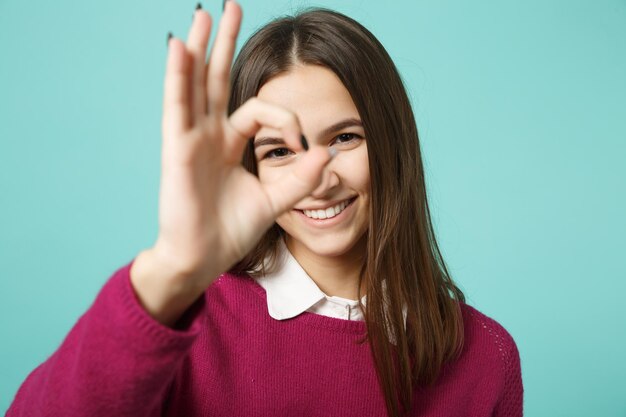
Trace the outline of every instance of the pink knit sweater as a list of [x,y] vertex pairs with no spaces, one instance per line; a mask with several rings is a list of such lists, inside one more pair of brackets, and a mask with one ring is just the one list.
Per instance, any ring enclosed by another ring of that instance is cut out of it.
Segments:
[[[30,374],[18,391],[7,416],[275,416],[385,416],[384,400],[376,376],[369,345],[356,343],[366,332],[365,322],[343,320],[305,312],[291,320],[277,321],[268,315],[264,290],[251,278],[224,274],[187,313],[179,330],[168,328],[153,320],[138,303],[129,280],[130,263],[118,270],[105,285],[91,307],[78,321],[57,351]],[[413,416],[451,417],[470,416],[521,416],[523,392],[519,356],[514,340],[501,325],[464,303],[462,307],[465,329],[465,346],[460,359],[445,366],[437,383],[432,387],[416,389]]]

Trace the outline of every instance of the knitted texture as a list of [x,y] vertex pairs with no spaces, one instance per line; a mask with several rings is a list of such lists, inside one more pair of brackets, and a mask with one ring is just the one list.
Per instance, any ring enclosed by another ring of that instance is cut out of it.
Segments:
[[[251,277],[223,274],[188,311],[182,320],[183,328],[173,329],[163,326],[151,318],[138,303],[129,279],[131,263],[118,270],[105,285],[88,311],[79,319],[57,351],[26,378],[7,413],[7,417],[28,416],[310,416],[386,416],[384,399],[377,380],[369,343],[361,343],[367,330],[364,322],[343,320],[305,312],[291,320],[277,321],[268,315],[264,290]],[[437,382],[433,386],[416,388],[412,416],[436,417],[483,416],[522,416],[522,384],[519,354],[512,338],[501,325],[468,305],[462,304],[466,343],[460,358],[445,365]]]

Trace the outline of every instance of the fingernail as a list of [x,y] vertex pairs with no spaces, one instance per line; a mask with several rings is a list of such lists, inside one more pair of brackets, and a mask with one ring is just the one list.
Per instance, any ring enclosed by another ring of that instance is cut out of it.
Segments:
[[301,141],[302,147],[303,147],[305,151],[307,151],[309,150],[309,146],[307,140],[303,134],[301,136]]
[[169,46],[169,43],[173,36],[172,32],[168,32],[167,39],[167,46]]
[[223,0],[223,12],[225,9],[225,5],[228,0]]
[[196,6],[195,11],[192,15],[192,22],[195,18],[195,16],[197,11],[202,9],[202,6],[200,2],[198,2]]
[[338,152],[336,148],[331,147],[327,149],[330,156],[331,160],[336,156]]

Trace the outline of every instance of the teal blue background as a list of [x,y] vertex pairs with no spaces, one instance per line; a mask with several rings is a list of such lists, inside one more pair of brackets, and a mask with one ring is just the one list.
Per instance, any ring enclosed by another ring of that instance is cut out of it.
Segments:
[[[527,416],[626,416],[626,315],[622,301],[626,285],[626,1],[382,1],[360,0],[329,2],[240,0],[245,10],[239,47],[252,31],[272,17],[312,5],[332,7],[359,20],[381,40],[397,64],[412,98],[422,141],[433,215],[444,256],[470,303],[502,323],[514,337],[521,353]],[[52,353],[110,275],[155,240],[159,173],[161,100],[167,31],[185,37],[195,1],[33,1],[0,0],[0,385],[0,413],[7,409],[18,387],[30,371]],[[221,0],[203,6],[219,16]]]

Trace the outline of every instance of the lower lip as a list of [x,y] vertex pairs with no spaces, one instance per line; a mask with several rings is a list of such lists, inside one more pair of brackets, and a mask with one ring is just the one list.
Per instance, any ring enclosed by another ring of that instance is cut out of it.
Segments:
[[352,211],[356,197],[350,201],[350,202],[344,209],[341,213],[331,218],[323,219],[317,219],[311,218],[307,216],[300,210],[295,210],[307,223],[317,227],[330,227],[335,225],[343,221]]

